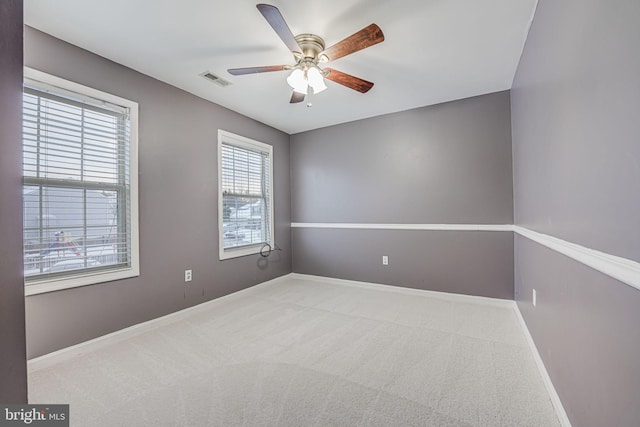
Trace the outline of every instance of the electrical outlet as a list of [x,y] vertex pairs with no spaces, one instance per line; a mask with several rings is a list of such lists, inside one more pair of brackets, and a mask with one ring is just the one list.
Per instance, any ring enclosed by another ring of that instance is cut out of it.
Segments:
[[185,282],[189,282],[192,281],[192,270],[188,269],[190,270],[185,270]]
[[537,302],[537,293],[535,289],[533,289],[532,296],[532,303],[534,307],[536,306]]
[[386,266],[387,265],[389,265],[389,257],[385,255],[383,256],[382,257],[382,264]]

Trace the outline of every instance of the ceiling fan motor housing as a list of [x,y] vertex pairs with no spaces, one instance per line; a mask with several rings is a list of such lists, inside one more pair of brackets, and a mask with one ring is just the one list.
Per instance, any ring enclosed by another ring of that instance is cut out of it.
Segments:
[[295,38],[299,46],[302,51],[302,56],[299,58],[295,58],[298,60],[313,60],[316,64],[319,60],[318,55],[324,50],[325,46],[324,40],[320,37],[313,34],[306,33],[295,36]]

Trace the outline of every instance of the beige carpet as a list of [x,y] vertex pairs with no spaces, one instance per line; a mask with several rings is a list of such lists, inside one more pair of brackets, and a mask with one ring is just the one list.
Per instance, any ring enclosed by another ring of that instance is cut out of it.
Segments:
[[560,426],[513,309],[507,305],[478,303],[469,299],[397,290],[387,287],[369,288],[307,278],[293,278],[259,286],[204,305],[170,323],[49,366],[35,363],[30,369],[29,387],[30,403],[70,403],[71,426],[518,426]]

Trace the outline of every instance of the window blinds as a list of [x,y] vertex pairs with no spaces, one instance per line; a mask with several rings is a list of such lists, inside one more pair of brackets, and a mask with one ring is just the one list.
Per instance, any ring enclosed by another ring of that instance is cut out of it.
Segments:
[[131,219],[129,167],[130,126],[128,109],[66,91],[33,84],[25,87],[23,98],[23,210],[24,214],[23,239],[25,276],[27,281],[58,276],[75,275],[95,270],[127,267],[131,265]]
[[223,247],[226,249],[260,244],[270,241],[271,233],[270,226],[271,222],[270,213],[270,181],[269,177],[271,160],[268,152],[250,149],[223,142],[221,146],[221,183],[223,211]]

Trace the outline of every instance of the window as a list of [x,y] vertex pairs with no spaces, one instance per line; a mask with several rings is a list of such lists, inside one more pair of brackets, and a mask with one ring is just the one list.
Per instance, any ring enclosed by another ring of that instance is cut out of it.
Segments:
[[218,133],[219,185],[219,219],[220,245],[219,256],[221,260],[236,257],[258,253],[266,242],[273,246],[274,236],[273,230],[272,155],[272,146],[224,131],[220,129]]
[[26,295],[138,276],[137,187],[137,103],[114,96],[27,68],[25,74],[23,101],[23,240]]

